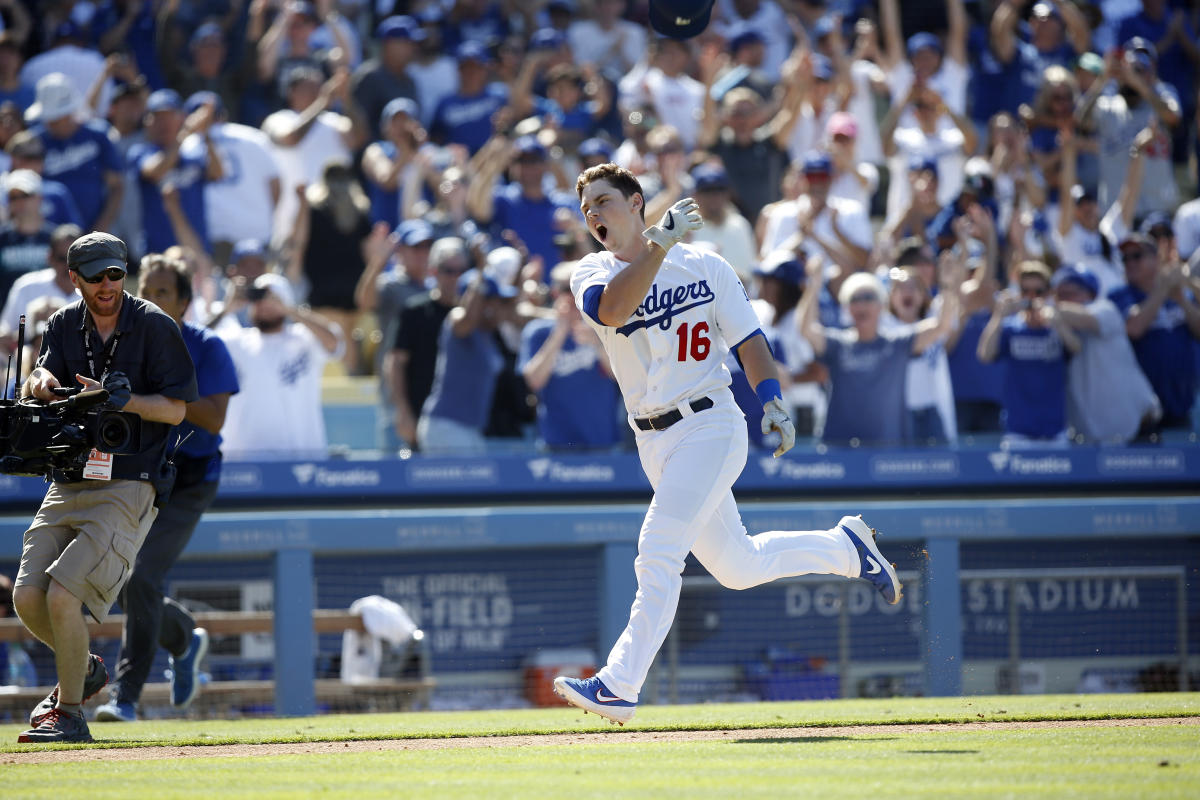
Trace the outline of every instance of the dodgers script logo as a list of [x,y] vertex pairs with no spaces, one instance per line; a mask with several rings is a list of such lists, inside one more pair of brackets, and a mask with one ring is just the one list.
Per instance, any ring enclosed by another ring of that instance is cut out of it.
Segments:
[[639,319],[618,328],[616,333],[627,336],[643,328],[648,328],[656,324],[664,331],[670,329],[674,315],[714,301],[715,296],[707,281],[701,280],[672,288],[668,287],[660,290],[656,284],[652,285],[645,299],[634,312],[633,316]]

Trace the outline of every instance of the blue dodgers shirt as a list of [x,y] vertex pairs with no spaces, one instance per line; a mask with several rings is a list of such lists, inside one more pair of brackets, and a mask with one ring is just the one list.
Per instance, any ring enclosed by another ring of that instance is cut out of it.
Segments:
[[1077,56],[1073,47],[1067,42],[1048,52],[1039,51],[1031,42],[1017,40],[1014,60],[1019,66],[1018,98],[1021,103],[1033,103],[1041,84],[1043,74],[1048,67],[1061,66],[1070,70]]
[[131,167],[137,174],[148,252],[161,252],[178,243],[163,204],[161,186],[169,182],[178,188],[181,206],[194,231],[207,246],[208,239],[204,193],[206,183],[207,153],[203,147],[189,146],[190,140],[181,149],[177,163],[158,184],[141,177],[141,171],[146,162],[163,150],[151,142],[139,142],[130,149],[128,156]]
[[[537,413],[539,432],[544,444],[556,448],[578,447],[585,448],[604,448],[614,446],[619,440],[618,415],[618,388],[616,382],[602,372],[599,359],[604,357],[597,349],[577,342],[569,335],[564,342],[547,383],[538,393],[539,403]],[[555,320],[532,320],[523,331],[517,370],[521,372],[543,346],[554,328]]]
[[997,356],[1007,364],[1002,395],[1006,417],[1005,424],[1007,432],[1033,438],[1054,438],[1066,429],[1066,378],[1067,352],[1057,332],[1049,327],[1036,328],[1028,326],[1019,314],[1005,319]]
[[574,195],[557,191],[544,196],[541,200],[531,200],[523,195],[519,184],[514,183],[494,189],[492,231],[497,240],[504,229],[512,229],[525,244],[531,256],[541,256],[543,265],[543,281],[548,280],[549,272],[560,260],[559,249],[553,242],[556,231],[553,221],[555,213],[560,208],[566,209],[582,220],[578,202]]
[[[198,397],[202,398],[223,393],[235,394],[240,391],[235,365],[225,343],[209,329],[184,322],[181,329],[185,345],[195,367]],[[187,437],[177,452],[192,459],[210,459],[204,478],[205,482],[219,480],[221,460],[219,450],[222,438],[186,420],[175,428],[171,441],[172,445],[181,437]]]
[[80,126],[73,135],[65,139],[57,139],[40,123],[30,129],[43,143],[46,149],[43,176],[60,182],[66,186],[77,205],[86,229],[93,227],[104,206],[108,194],[105,185],[105,173],[109,171],[123,172],[125,162],[110,136],[111,128],[105,121],[92,119]]
[[[1184,309],[1168,297],[1163,303],[1153,322],[1142,337],[1131,340],[1138,362],[1162,404],[1165,418],[1185,418],[1192,408],[1197,390],[1197,367],[1193,350],[1194,341],[1188,328]],[[1130,284],[1110,292],[1109,297],[1127,320],[1133,307],[1145,302],[1148,295]]]
[[436,142],[462,144],[468,147],[471,154],[477,152],[492,135],[493,128],[491,119],[493,114],[507,103],[507,97],[489,88],[479,94],[471,96],[455,94],[443,99],[436,108],[429,133]]

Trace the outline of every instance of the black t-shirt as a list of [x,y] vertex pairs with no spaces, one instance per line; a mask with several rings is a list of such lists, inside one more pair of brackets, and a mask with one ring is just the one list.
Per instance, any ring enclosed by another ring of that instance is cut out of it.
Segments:
[[46,268],[51,236],[53,228],[47,223],[39,230],[30,234],[21,233],[11,224],[0,225],[0,308],[5,302],[13,284],[19,277],[30,272]]
[[414,414],[419,414],[432,388],[438,352],[438,342],[443,323],[452,307],[444,305],[434,300],[430,293],[412,297],[401,312],[394,342],[394,349],[406,351],[409,355],[405,373],[407,397]]
[[369,122],[373,139],[383,138],[383,134],[379,127],[382,112],[387,103],[393,99],[401,97],[417,100],[418,92],[412,79],[406,74],[398,76],[388,70],[377,61],[367,61],[357,70],[352,80],[352,88],[353,96]]
[[[125,292],[117,326],[108,343],[116,339],[108,370],[123,372],[129,377],[132,394],[160,394],[166,397],[191,402],[198,398],[194,367],[178,326],[156,306]],[[77,386],[76,373],[101,380],[106,360],[106,343],[101,342],[81,299],[55,312],[48,321],[37,365],[49,371],[64,386]],[[172,425],[143,420],[141,424],[141,451],[136,454],[114,456],[113,478],[154,481],[159,477]],[[90,339],[93,356],[90,364],[84,342],[85,335]]]
[[367,215],[359,215],[353,229],[347,233],[338,228],[329,210],[318,206],[312,209],[309,243],[305,251],[303,268],[310,285],[308,301],[312,307],[352,310],[356,307],[354,295],[356,285],[365,267],[362,251],[362,243],[372,230]]

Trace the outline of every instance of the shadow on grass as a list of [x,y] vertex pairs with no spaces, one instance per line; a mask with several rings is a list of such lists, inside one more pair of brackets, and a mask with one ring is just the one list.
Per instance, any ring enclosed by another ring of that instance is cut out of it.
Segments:
[[741,744],[787,744],[802,743],[807,744],[829,742],[846,741],[867,742],[892,740],[899,737],[873,737],[866,739],[855,736],[827,736],[816,735],[812,736],[776,737],[745,738],[732,740],[732,743]]
[[975,754],[979,754],[979,750],[966,749],[964,750],[947,749],[943,750],[907,750],[902,752],[913,754],[948,755]]

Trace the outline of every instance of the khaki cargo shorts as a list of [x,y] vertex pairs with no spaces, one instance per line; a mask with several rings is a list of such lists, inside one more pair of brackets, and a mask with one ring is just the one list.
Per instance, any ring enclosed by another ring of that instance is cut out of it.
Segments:
[[87,480],[72,483],[56,482],[52,483],[30,527],[24,534],[22,557],[15,585],[31,585],[47,590],[51,577],[78,598],[98,623],[104,619],[132,571],[137,554],[157,514],[154,488],[149,482],[126,480],[98,481]]

